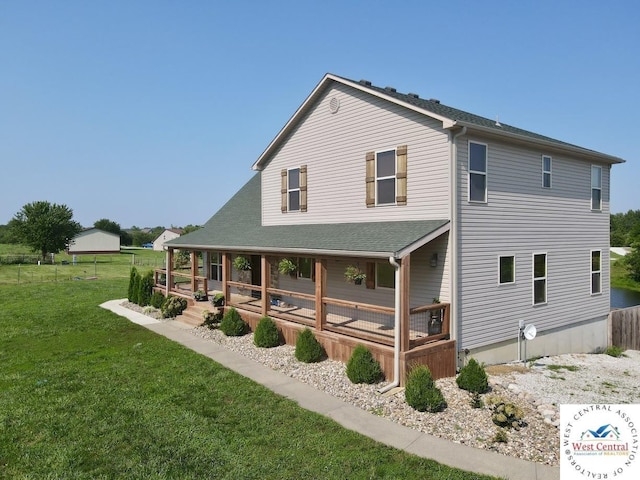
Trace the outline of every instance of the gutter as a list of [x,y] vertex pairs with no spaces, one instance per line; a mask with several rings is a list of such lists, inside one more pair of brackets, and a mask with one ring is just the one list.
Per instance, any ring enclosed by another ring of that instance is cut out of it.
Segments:
[[400,266],[395,257],[390,256],[388,260],[395,270],[395,293],[394,332],[394,380],[389,384],[377,391],[382,394],[400,385]]

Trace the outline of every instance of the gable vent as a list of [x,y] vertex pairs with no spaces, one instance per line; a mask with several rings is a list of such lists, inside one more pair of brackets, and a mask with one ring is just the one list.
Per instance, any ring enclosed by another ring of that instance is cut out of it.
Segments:
[[358,82],[361,84],[366,86],[370,86],[372,85],[371,81],[365,80],[366,79],[362,79]]
[[396,92],[396,88],[390,86],[386,86],[388,87],[385,87],[385,90],[389,92],[395,93]]
[[429,99],[429,101],[433,102],[437,104],[440,104],[440,100],[438,99],[433,98]]
[[419,95],[415,93],[408,93],[407,95],[410,97],[418,99],[419,97]]

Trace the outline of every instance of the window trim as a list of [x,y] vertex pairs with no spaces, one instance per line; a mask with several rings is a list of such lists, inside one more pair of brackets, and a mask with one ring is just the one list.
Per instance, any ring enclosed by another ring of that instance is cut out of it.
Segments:
[[[591,249],[590,252],[590,290],[592,296],[597,295],[602,295],[602,249]],[[599,255],[599,270],[593,270],[593,255],[596,251]],[[593,291],[593,278],[594,274],[599,274],[599,290],[596,292]]]
[[[375,151],[374,167],[375,197],[375,206],[393,206],[397,204],[397,195],[398,191],[397,178],[398,168],[397,161],[397,148],[390,148],[392,149],[387,149]],[[378,177],[378,154],[393,152],[394,156],[394,174],[382,177]],[[379,190],[378,188],[380,180],[388,180],[393,179],[394,185],[393,202],[379,203]]]
[[387,265],[392,269],[394,268],[387,262],[375,262],[375,288],[380,288],[390,290],[395,290],[396,287],[395,282],[395,271],[394,269],[393,280],[394,284],[392,287],[381,285],[379,283],[379,266],[382,265]]
[[[287,212],[301,212],[301,204],[302,204],[300,183],[301,175],[301,167],[300,166],[296,167],[287,169]],[[290,172],[298,169],[298,188],[290,188],[289,179]],[[291,209],[290,194],[297,191],[298,193],[298,209]]]
[[[514,254],[503,254],[498,256],[498,286],[513,285],[516,283],[516,259]],[[503,258],[512,258],[512,281],[506,282],[501,282],[501,262]]]
[[[468,203],[477,203],[484,204],[488,203],[488,144],[476,141],[468,140],[467,170],[468,170],[467,184],[468,190]],[[484,172],[471,169],[471,144],[481,145],[485,147],[485,168]],[[471,175],[483,175],[485,179],[484,190],[484,200],[479,200],[471,199]]]
[[[542,155],[542,188],[548,189],[552,189],[552,170],[553,160],[551,156],[547,155]],[[545,161],[547,158],[549,161],[549,168],[547,171],[545,168]],[[549,186],[545,185],[545,179],[548,174]]]
[[[548,256],[547,252],[533,252],[532,255],[532,306],[546,305],[548,302]],[[540,255],[544,255],[545,265],[545,275],[542,277],[535,277],[535,257]],[[544,297],[545,297],[543,302],[535,302],[535,281],[544,280]]]
[[[591,182],[591,211],[601,212],[602,210],[603,197],[602,196],[602,186],[603,182],[602,181],[603,177],[602,173],[603,171],[602,166],[596,165],[591,165],[591,176],[590,174]],[[594,190],[598,190],[600,194],[599,197],[599,205],[596,209],[594,206]],[[600,187],[594,187],[594,171],[599,171],[599,179]]]

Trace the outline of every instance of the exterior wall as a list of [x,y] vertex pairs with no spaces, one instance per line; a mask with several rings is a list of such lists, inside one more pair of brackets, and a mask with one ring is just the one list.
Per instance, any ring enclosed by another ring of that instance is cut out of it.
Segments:
[[[405,220],[449,219],[448,134],[442,130],[441,123],[346,86],[334,84],[311,109],[270,161],[262,173],[262,225],[333,223]],[[365,204],[366,152],[391,149],[400,145],[408,145],[407,188],[407,206],[398,205],[367,208]],[[281,170],[298,167],[307,164],[308,212],[281,212]],[[334,97],[341,102],[336,114],[330,112],[329,103]]]
[[164,243],[170,240],[180,237],[180,234],[173,232],[170,230],[165,230],[153,243],[153,251],[164,251]]
[[[562,351],[586,351],[601,344],[601,340],[574,344],[561,340],[579,324],[604,318],[609,311],[609,167],[602,164],[602,212],[591,211],[591,163],[587,160],[573,159],[555,152],[528,149],[491,140],[470,138],[488,145],[488,200],[486,204],[468,202],[467,137],[458,139],[459,231],[459,349],[477,349],[517,339],[519,323],[534,324],[542,336],[551,331],[559,332],[540,344],[539,355]],[[534,253],[547,253],[547,303],[533,306],[532,266]],[[591,295],[591,249],[601,249],[602,287],[600,294]],[[499,285],[499,255],[515,255],[515,284]],[[542,188],[542,154],[552,156],[552,189]],[[514,348],[504,359],[513,360],[517,353]],[[606,330],[603,337],[606,345]]]
[[87,230],[86,232],[82,232],[76,236],[70,244],[68,251],[70,254],[89,253],[112,253],[120,251],[120,236],[98,230]]

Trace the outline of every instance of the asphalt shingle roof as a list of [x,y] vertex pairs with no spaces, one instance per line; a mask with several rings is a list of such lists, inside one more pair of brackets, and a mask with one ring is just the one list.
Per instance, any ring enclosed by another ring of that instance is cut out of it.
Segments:
[[261,226],[261,174],[257,173],[212,217],[207,221],[203,228],[165,243],[176,248],[209,248],[240,251],[274,251],[286,253],[322,252],[339,254],[348,252],[352,255],[361,254],[365,256],[385,257],[404,250],[450,222],[445,220],[347,223],[268,226]]

